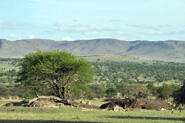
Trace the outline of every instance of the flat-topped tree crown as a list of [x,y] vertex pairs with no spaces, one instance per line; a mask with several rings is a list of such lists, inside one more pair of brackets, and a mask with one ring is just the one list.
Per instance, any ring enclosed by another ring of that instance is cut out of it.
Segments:
[[59,51],[59,50],[43,52],[39,50],[35,53],[31,53],[26,56],[25,57],[22,64],[21,65],[21,69],[19,73],[18,72],[18,77],[17,82],[20,82],[20,85],[25,88],[29,90],[31,90],[31,92],[35,91],[35,93],[38,93],[42,95],[55,95],[61,98],[65,99],[72,96],[76,90],[76,89],[80,87],[82,90],[84,86],[85,86],[92,81],[93,72],[92,67],[92,65],[82,58],[78,58],[78,57],[66,51]]

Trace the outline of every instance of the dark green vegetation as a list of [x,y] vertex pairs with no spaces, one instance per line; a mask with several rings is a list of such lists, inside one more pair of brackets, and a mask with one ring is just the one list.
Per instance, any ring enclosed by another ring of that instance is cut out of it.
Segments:
[[184,54],[185,50],[185,42],[183,41],[177,41],[173,40],[167,41],[122,41],[114,39],[105,39],[83,40],[79,40],[70,42],[68,41],[58,41],[39,39],[33,39],[25,40],[11,41],[0,39],[0,56],[6,58],[18,58],[23,57],[29,53],[36,52],[37,48],[38,49],[45,51],[50,51],[56,49],[62,50],[66,50],[75,54],[76,55],[80,56],[99,55],[125,55],[143,58],[150,59],[159,60],[163,60],[177,62],[185,62],[185,58]]
[[10,58],[6,59],[2,58],[0,60],[0,96],[2,97],[6,97],[7,99],[10,95],[13,96],[21,96],[21,93],[19,89],[15,87],[15,83],[14,83],[17,77],[17,71],[19,70],[20,64],[22,61],[22,59],[8,59]]
[[121,82],[128,83],[139,83],[143,84],[150,83],[156,83],[172,81],[175,82],[181,82],[184,78],[185,80],[185,64],[183,63],[162,62],[158,61],[154,61],[150,63],[145,62],[141,63],[133,62],[124,62],[110,61],[106,61],[104,62],[92,62],[92,63],[95,67],[97,79],[96,78],[97,82],[102,83],[104,82],[108,84],[111,83],[117,83]]
[[174,100],[174,102],[178,105],[182,104],[183,106],[185,103],[185,81],[184,79],[183,86],[175,92],[173,96]]
[[21,64],[21,68],[19,72],[18,73],[18,78],[16,82],[19,84],[20,88],[23,88],[27,94],[35,95],[36,97],[36,94],[43,95],[54,95],[59,97],[63,99],[67,99],[71,98],[71,99],[79,95],[85,91],[84,89],[91,81],[92,83],[93,72],[92,65],[82,58],[78,58],[74,55],[71,54],[66,51],[58,51],[60,50],[54,51],[43,52],[39,50],[35,53],[31,53],[26,56]]
[[[176,91],[181,87],[182,80],[184,79],[185,71],[185,63],[179,63],[156,61],[150,61],[142,60],[125,56],[119,57],[120,61],[116,61],[117,56],[102,56],[103,60],[100,56],[95,56],[91,57],[83,57],[88,60],[94,65],[95,73],[94,78],[94,82],[89,85],[90,89],[84,88],[87,92],[82,94],[81,88],[83,89],[81,85],[75,87],[78,88],[67,88],[71,89],[75,89],[71,95],[77,99],[81,97],[88,98],[88,99],[108,97],[145,97],[152,96],[167,99],[174,96]],[[24,93],[24,89],[20,88],[15,88],[15,83],[14,82],[21,63],[22,63],[23,59],[1,59],[1,69],[2,67],[1,74],[4,75],[0,77],[1,81],[0,80],[1,96],[8,97],[9,95],[13,96],[17,95],[20,96],[30,98],[37,94],[33,91],[29,90]],[[41,95],[54,94],[54,90],[49,92],[49,94],[46,90],[53,90],[48,87],[44,90],[43,90],[41,86],[43,83],[36,83],[40,86],[35,86],[38,90]],[[34,69],[32,74],[37,76],[37,72],[40,76],[40,71]],[[45,70],[44,76],[50,69],[45,67],[43,62],[43,70]],[[52,64],[46,60],[46,64]],[[44,79],[53,79],[47,77]],[[111,59],[116,59],[112,62]],[[44,80],[44,83],[49,82]],[[55,57],[54,59],[59,57]],[[49,75],[49,73],[46,74]]]

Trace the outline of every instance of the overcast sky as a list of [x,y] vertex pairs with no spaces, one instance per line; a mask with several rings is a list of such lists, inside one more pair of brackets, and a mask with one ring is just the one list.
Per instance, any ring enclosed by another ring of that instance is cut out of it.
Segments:
[[185,40],[185,0],[0,0],[0,38],[11,40],[30,39],[36,38],[58,40],[56,41],[67,40],[96,39],[99,38],[112,38],[131,41],[138,40],[148,40],[152,41],[165,40]]

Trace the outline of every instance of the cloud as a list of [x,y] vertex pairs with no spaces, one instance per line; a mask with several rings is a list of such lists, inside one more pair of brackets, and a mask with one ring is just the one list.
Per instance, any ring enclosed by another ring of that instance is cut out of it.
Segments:
[[117,32],[115,32],[115,34],[119,34],[120,35],[125,34],[123,32],[119,31]]
[[0,20],[0,24],[3,24],[3,22],[4,21]]
[[109,21],[113,22],[122,22],[122,20],[116,19],[113,19]]
[[158,30],[162,28],[166,28],[173,27],[172,25],[166,25],[168,24],[164,25],[159,25],[153,26],[141,24],[127,24],[128,27],[138,28],[149,29],[153,29]]
[[179,31],[175,31],[167,32],[147,32],[144,34],[151,35],[185,35],[185,31],[183,30]]
[[82,33],[85,35],[92,36],[102,36],[106,34],[102,32],[96,32],[92,31],[94,32],[86,32]]
[[78,25],[68,24],[63,25],[66,27],[72,28],[85,27],[87,28],[91,26],[85,25]]
[[156,29],[158,28],[154,28],[154,27],[142,24],[127,24],[128,27],[138,28],[149,29]]
[[105,28],[101,30],[105,31],[120,31],[120,29],[114,28]]
[[21,40],[22,38],[14,34],[9,34],[10,39],[13,40]]
[[62,26],[62,24],[60,23],[57,23],[53,24],[53,26]]
[[[55,24],[55,29],[48,30],[44,31],[44,32],[52,34],[53,33],[76,33],[80,35],[93,36],[98,36],[113,35],[122,35],[123,33],[120,29],[116,28],[93,28],[87,25],[70,24],[64,24],[61,26],[60,27],[61,23],[55,23],[54,26]],[[56,27],[57,26],[59,27]]]
[[72,20],[75,22],[78,22],[78,20],[76,19]]
[[34,39],[36,37],[32,34],[31,34],[29,35],[28,36],[29,39]]
[[156,27],[161,28],[172,27],[172,25],[159,25]]
[[5,22],[1,20],[0,21],[0,30],[13,30],[18,29],[18,28],[23,26],[24,25],[16,22]]
[[59,27],[54,29],[48,30],[46,30],[43,32],[50,33],[64,32],[69,33],[83,33],[87,31],[91,31],[95,29],[93,29],[88,27],[89,26],[75,25],[71,25],[67,24],[67,25],[62,26],[64,27]]
[[68,36],[65,36],[60,39],[63,41],[72,41],[73,39],[72,38]]
[[64,28],[58,28],[60,29],[56,29],[56,31],[65,32],[73,33],[82,32],[88,31],[88,29],[86,28],[66,28],[68,29]]
[[62,27],[72,28],[85,27],[91,27],[87,25],[73,24],[66,24],[58,23],[54,23],[53,26],[60,27],[64,26]]

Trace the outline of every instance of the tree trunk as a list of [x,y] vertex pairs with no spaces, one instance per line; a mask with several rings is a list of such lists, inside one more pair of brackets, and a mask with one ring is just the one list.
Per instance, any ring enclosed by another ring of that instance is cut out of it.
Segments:
[[63,99],[66,99],[66,88],[64,87],[62,87],[62,93]]
[[54,96],[37,96],[37,97],[30,100],[29,99],[28,105],[35,101],[39,99],[45,99],[52,100],[50,99],[56,100],[60,102],[62,101],[62,99],[58,97]]
[[63,98],[62,92],[59,88],[58,93],[58,97]]

